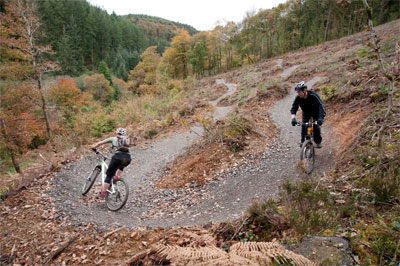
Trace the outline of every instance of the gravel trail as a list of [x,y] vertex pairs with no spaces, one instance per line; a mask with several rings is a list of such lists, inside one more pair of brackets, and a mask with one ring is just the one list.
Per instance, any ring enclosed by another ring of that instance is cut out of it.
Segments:
[[[93,168],[97,160],[95,155],[84,158],[80,161],[66,165],[53,181],[53,187],[46,192],[54,199],[61,218],[66,218],[74,224],[94,224],[99,227],[116,226],[125,226],[130,228],[145,227],[163,227],[186,226],[225,221],[231,219],[239,218],[244,210],[255,200],[277,196],[279,185],[286,180],[294,180],[299,177],[299,172],[295,165],[298,160],[299,151],[300,127],[291,127],[289,109],[296,93],[292,92],[286,97],[274,104],[270,111],[275,122],[281,130],[278,139],[266,149],[263,153],[256,156],[245,158],[244,162],[216,175],[215,179],[203,186],[190,185],[180,190],[155,189],[156,180],[162,177],[162,170],[164,166],[187,148],[192,142],[200,137],[202,130],[199,126],[159,141],[144,149],[138,148],[131,148],[132,162],[124,171],[124,177],[130,184],[130,196],[125,207],[117,212],[108,211],[103,201],[95,198],[95,194],[100,190],[100,182],[96,181],[95,185],[86,197],[82,197],[80,191],[85,177]],[[330,169],[333,163],[333,155],[330,143],[324,141],[324,147],[316,151],[316,167],[315,172],[319,174]],[[209,102],[215,107],[214,120],[225,115],[226,109],[218,109],[217,104],[220,100],[234,93],[236,89],[236,84],[227,84],[222,80],[217,80],[228,87],[227,93],[214,102]],[[298,66],[294,66],[282,73],[281,77],[287,78]],[[308,82],[309,88],[324,77],[316,77]],[[323,137],[327,135],[327,131],[323,128]]]

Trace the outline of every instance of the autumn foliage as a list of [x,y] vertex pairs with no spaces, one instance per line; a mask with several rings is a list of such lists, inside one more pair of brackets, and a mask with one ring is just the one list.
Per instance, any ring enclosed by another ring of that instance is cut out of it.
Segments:
[[109,81],[105,78],[103,74],[92,74],[94,75],[85,77],[84,82],[84,87],[86,88],[89,93],[93,95],[94,99],[100,102],[104,105],[107,105],[111,103],[112,99],[113,88],[109,85]]
[[85,105],[88,105],[90,96],[86,93],[82,92],[81,90],[77,88],[75,80],[69,79],[60,78],[58,81],[57,86],[50,89],[49,94],[51,100],[56,104],[58,108],[62,110],[66,110],[74,112],[79,112],[80,108]]
[[144,51],[141,56],[141,60],[135,68],[131,70],[128,79],[134,81],[135,86],[138,90],[139,94],[148,93],[150,89],[149,88],[150,86],[145,85],[156,85],[157,77],[157,71],[156,71],[160,61],[160,56],[157,52],[157,46],[151,46]]

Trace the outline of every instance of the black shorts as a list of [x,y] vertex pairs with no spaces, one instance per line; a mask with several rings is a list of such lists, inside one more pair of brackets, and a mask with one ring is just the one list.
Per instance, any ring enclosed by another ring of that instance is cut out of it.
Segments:
[[123,152],[116,152],[112,157],[106,173],[107,176],[105,180],[106,183],[110,183],[112,178],[114,177],[116,172],[119,168],[122,172],[125,167],[129,165],[131,161],[131,157],[129,153]]

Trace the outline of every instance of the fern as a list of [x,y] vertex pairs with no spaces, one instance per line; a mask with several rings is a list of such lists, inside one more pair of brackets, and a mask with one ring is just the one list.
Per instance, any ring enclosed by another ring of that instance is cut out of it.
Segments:
[[228,253],[222,250],[213,245],[209,245],[202,247],[186,247],[158,244],[153,246],[152,248],[159,261],[169,261],[173,265],[201,265],[205,266],[234,265],[283,265],[304,266],[317,265],[306,258],[293,252],[286,250],[283,246],[276,242],[248,242],[244,243],[237,243],[231,246]]
[[272,265],[272,261],[281,265],[293,265],[302,266],[315,265],[311,261],[304,257],[295,253],[285,249],[283,246],[276,242],[247,242],[245,243],[237,243],[231,246],[228,253],[233,253],[246,258],[255,258],[261,260],[260,262],[264,263],[268,265]]

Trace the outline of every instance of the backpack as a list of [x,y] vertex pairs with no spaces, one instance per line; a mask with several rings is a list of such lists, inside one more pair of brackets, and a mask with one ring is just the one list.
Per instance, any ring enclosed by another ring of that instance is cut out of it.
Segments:
[[119,136],[118,139],[119,147],[124,147],[129,148],[130,146],[130,142],[131,144],[130,138],[127,136]]

